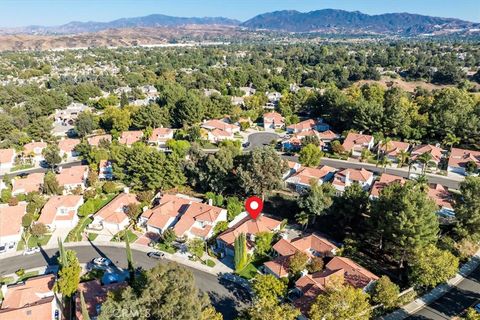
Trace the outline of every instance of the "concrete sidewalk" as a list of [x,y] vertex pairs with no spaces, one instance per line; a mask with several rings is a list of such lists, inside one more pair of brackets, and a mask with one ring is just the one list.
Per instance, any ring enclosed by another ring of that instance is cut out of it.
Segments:
[[474,256],[466,263],[461,267],[456,275],[445,283],[438,286],[433,289],[428,293],[395,311],[394,312],[380,318],[386,320],[403,320],[440,298],[462,281],[476,269],[480,264],[480,250],[478,250]]

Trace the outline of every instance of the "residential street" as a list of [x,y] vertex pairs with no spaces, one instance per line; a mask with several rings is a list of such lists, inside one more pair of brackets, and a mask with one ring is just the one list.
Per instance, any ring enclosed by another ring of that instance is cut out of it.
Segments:
[[[34,167],[36,168],[32,168],[18,171],[10,173],[4,173],[0,174],[0,180],[5,175],[7,175],[12,178],[19,175],[24,174],[46,172],[50,169],[46,168],[40,167]],[[77,161],[67,162],[69,163],[60,164],[59,167],[66,168],[68,168],[82,164],[82,160],[75,160]]]
[[453,316],[461,314],[464,310],[480,302],[480,267],[479,267],[456,286],[439,299],[430,304],[418,311],[413,315],[407,318],[411,320],[420,320],[427,319],[438,320],[451,319]]
[[[222,313],[225,319],[234,319],[238,310],[248,299],[248,295],[244,289],[238,285],[229,281],[224,280],[212,274],[195,269],[189,268],[193,273],[199,289],[208,293],[214,306]],[[49,265],[56,264],[56,249],[50,249],[33,255],[27,256],[17,256],[4,259],[0,259],[0,276],[13,273],[20,268],[29,269]],[[86,263],[97,257],[101,256],[108,257],[117,266],[123,268],[127,268],[126,254],[125,249],[120,247],[98,246],[85,246],[67,247],[76,251],[79,259],[80,263]],[[157,260],[147,257],[145,252],[132,249],[133,258],[135,265],[148,269],[153,267],[159,263],[164,263],[169,260]]]

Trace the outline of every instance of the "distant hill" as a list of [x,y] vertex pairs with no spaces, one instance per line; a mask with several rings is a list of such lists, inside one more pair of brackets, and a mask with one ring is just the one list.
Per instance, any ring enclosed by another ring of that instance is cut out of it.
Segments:
[[5,28],[0,30],[0,33],[9,34],[16,34],[20,33],[29,34],[72,34],[96,32],[109,29],[130,28],[174,27],[190,25],[218,25],[235,26],[240,24],[241,22],[237,20],[221,17],[193,17],[189,18],[183,17],[176,17],[159,14],[153,14],[144,17],[124,18],[108,22],[80,22],[76,21],[58,26],[30,26],[15,28]]
[[314,32],[337,33],[351,33],[355,34],[362,33],[394,34],[399,35],[414,35],[436,33],[435,34],[461,32],[467,32],[471,29],[476,29],[480,28],[480,23],[469,22],[451,18],[443,18],[404,13],[392,13],[376,15],[369,15],[357,11],[351,12],[341,10],[325,9],[305,13],[289,10],[272,12],[258,15],[242,23],[240,26],[251,29],[258,29],[277,30],[291,32]]

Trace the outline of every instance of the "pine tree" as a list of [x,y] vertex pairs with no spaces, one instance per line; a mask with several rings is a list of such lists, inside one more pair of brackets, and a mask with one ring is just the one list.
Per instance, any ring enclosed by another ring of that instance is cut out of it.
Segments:
[[82,290],[80,293],[81,308],[82,316],[83,320],[90,320],[90,319],[84,297]]

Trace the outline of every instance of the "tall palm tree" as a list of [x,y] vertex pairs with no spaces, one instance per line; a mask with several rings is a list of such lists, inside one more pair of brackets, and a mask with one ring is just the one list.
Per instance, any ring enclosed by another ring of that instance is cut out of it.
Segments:
[[460,143],[461,139],[453,134],[451,133],[447,133],[447,134],[443,141],[442,141],[444,145],[446,145],[450,147],[450,154],[454,145]]
[[309,215],[305,211],[301,211],[301,212],[295,215],[296,221],[296,222],[300,224],[304,230],[308,227],[309,219]]
[[423,166],[422,173],[425,174],[427,166],[431,165],[433,157],[430,152],[426,152],[422,154],[417,158],[420,163],[422,163]]
[[380,152],[382,152],[382,155],[386,155],[385,154],[389,149],[389,148],[391,145],[392,139],[388,137],[380,141],[377,148],[377,160],[380,156]]
[[410,154],[406,151],[404,150],[400,150],[397,155],[398,163],[398,167],[401,168],[409,159]]
[[382,156],[379,160],[377,160],[376,166],[380,166],[379,165],[384,169],[384,174],[386,171],[386,167],[390,165],[391,165],[392,162],[386,156]]

